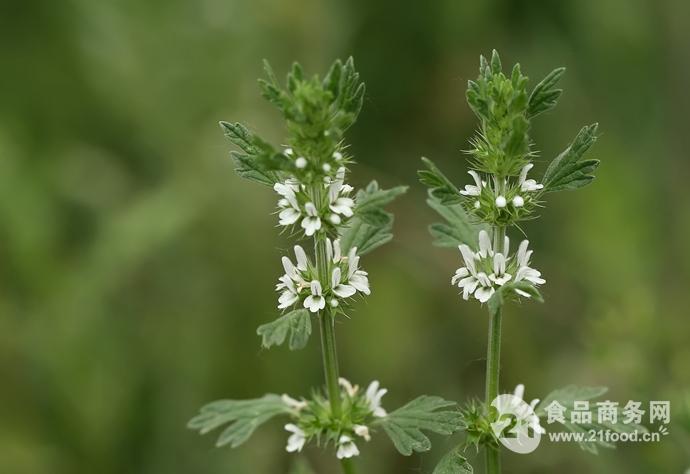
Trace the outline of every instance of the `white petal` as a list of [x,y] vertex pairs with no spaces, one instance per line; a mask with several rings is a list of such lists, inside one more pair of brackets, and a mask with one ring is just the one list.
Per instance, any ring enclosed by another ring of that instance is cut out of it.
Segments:
[[524,394],[525,388],[524,384],[518,384],[515,389],[514,392],[514,396],[521,399],[524,399]]
[[333,293],[342,298],[347,298],[355,294],[356,290],[353,286],[342,284],[333,288]]
[[451,279],[451,285],[455,285],[457,281],[468,276],[469,275],[469,271],[466,267],[462,267],[457,269],[455,273]]
[[302,221],[301,226],[305,231],[305,235],[310,236],[314,235],[315,232],[321,228],[321,222],[320,218],[316,217],[305,217]]
[[462,255],[466,267],[473,275],[475,272],[475,254],[466,244],[462,244],[458,247]]
[[333,241],[333,262],[336,263],[340,262],[341,258],[341,252],[340,241],[341,240],[337,239]]
[[336,287],[340,284],[341,276],[341,271],[339,267],[337,267],[333,269],[332,276],[331,285],[334,289]]
[[356,424],[354,425],[353,426],[353,431],[359,436],[363,438],[367,441],[371,441],[371,438],[368,427],[364,425],[360,425]]
[[491,240],[488,233],[483,229],[479,234],[479,253],[484,259],[489,255],[493,255]]
[[296,272],[295,268],[293,264],[289,258],[285,256],[284,255],[281,259],[282,264],[285,271],[285,274],[294,279]]
[[505,197],[501,195],[500,195],[496,197],[495,202],[495,203],[498,208],[502,208],[506,207],[507,203],[507,201]]
[[326,238],[326,253],[327,259],[328,261],[332,260],[333,252],[333,242],[328,238]]
[[517,262],[519,266],[527,266],[529,262],[527,255],[527,249],[529,244],[529,240],[523,240],[520,244],[517,253]]
[[468,171],[468,173],[472,176],[476,184],[476,188],[479,190],[481,190],[482,184],[482,182],[478,173],[472,170]]
[[519,176],[519,180],[518,181],[521,186],[525,181],[528,173],[530,169],[534,166],[532,163],[529,163],[524,166],[523,167]]
[[310,283],[310,287],[312,295],[316,296],[320,296],[322,293],[322,287],[320,281],[316,280],[312,280]]
[[295,253],[297,262],[297,267],[299,270],[306,271],[308,267],[308,260],[306,254],[304,250],[301,246],[297,245],[293,248]]
[[317,216],[317,210],[313,202],[307,202],[304,207],[307,214],[307,215],[312,216]]
[[481,302],[482,303],[484,303],[489,300],[494,293],[495,291],[493,287],[479,287],[474,294],[475,298]]
[[279,225],[287,226],[294,224],[298,220],[301,215],[299,211],[291,207],[288,207],[280,212],[278,216],[279,218]]
[[349,279],[348,283],[358,291],[366,295],[370,295],[371,293],[368,278],[365,272],[358,271]]

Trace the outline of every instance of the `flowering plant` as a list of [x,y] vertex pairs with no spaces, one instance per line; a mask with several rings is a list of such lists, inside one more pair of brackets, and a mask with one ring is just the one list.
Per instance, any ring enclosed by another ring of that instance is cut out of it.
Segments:
[[[584,155],[596,140],[597,123],[583,127],[570,145],[549,164],[540,180],[528,177],[537,155],[529,136],[531,119],[554,108],[562,92],[556,85],[566,69],[558,67],[528,92],[528,78],[522,74],[519,64],[514,66],[510,75],[504,75],[498,53],[494,50],[490,62],[481,56],[479,76],[476,81],[469,81],[466,96],[468,103],[481,123],[467,153],[470,157],[470,183],[459,188],[427,158],[421,158],[427,168],[419,172],[420,181],[429,188],[428,204],[444,218],[445,222],[431,225],[430,230],[436,245],[459,248],[462,263],[450,280],[466,301],[471,297],[488,308],[489,317],[485,401],[472,401],[461,409],[466,435],[466,443],[444,457],[435,473],[472,473],[472,468],[464,457],[462,446],[483,447],[486,453],[486,473],[500,473],[500,447],[497,434],[510,425],[514,428],[515,420],[502,427],[501,411],[512,407],[500,403],[499,386],[502,310],[507,300],[531,299],[543,302],[539,287],[546,282],[540,272],[532,266],[528,240],[523,240],[512,254],[507,230],[529,219],[533,219],[548,193],[581,188],[591,182],[599,161],[595,159],[585,159]],[[537,399],[528,404],[523,402],[524,386],[519,385],[512,397],[524,410],[524,416],[516,421],[536,433],[544,432],[535,413],[545,409]],[[604,393],[595,389],[570,387],[546,396],[547,401],[557,396],[568,398],[572,393],[600,395]]]
[[387,391],[374,381],[363,391],[339,375],[334,324],[337,317],[347,313],[355,297],[371,294],[368,274],[359,265],[360,257],[390,240],[393,218],[383,207],[407,190],[403,186],[382,190],[375,181],[357,192],[345,180],[352,158],[344,141],[344,133],[356,120],[362,105],[364,86],[351,59],[344,63],[336,61],[322,81],[316,76],[306,79],[300,66],[295,64],[287,77],[287,87],[283,90],[266,62],[267,80],[260,80],[263,95],[282,112],[288,131],[287,146],[277,149],[238,123],[220,122],[225,134],[241,150],[231,152],[238,175],[272,188],[278,195],[278,225],[288,230],[293,237],[312,239],[314,251],[310,257],[302,245],[294,245],[294,257],[282,256],[283,274],[277,282],[278,307],[283,313],[277,320],[259,326],[257,332],[266,348],[285,343],[293,350],[305,347],[311,335],[313,316],[319,321],[326,391],[316,390],[310,399],[271,394],[253,400],[220,400],[204,406],[188,425],[202,434],[223,426],[217,445],[238,446],[246,441],[258,426],[279,415],[287,416],[291,421],[284,427],[289,433],[286,451],[299,453],[309,441],[322,446],[333,445],[344,472],[354,473],[353,457],[359,455],[361,442],[367,442],[378,427],[385,431],[401,454],[407,455],[430,449],[430,441],[422,430],[448,435],[462,427],[459,411],[450,409],[456,404],[438,397],[422,396],[388,414],[380,402]]

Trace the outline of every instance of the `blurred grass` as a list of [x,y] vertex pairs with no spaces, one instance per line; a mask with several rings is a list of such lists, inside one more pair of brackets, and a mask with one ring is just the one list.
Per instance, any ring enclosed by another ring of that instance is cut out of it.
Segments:
[[[275,317],[273,284],[279,273],[279,255],[288,244],[275,230],[274,195],[233,175],[217,120],[242,120],[278,144],[283,134],[278,115],[260,99],[255,81],[265,56],[280,72],[297,59],[310,71],[322,71],[335,57],[353,54],[368,88],[364,110],[350,137],[357,161],[353,183],[412,184],[411,192],[396,205],[396,241],[364,261],[374,292],[338,330],[342,372],[357,383],[377,378],[391,390],[384,403],[391,409],[423,391],[461,400],[482,394],[486,316],[474,305],[461,303],[447,281],[460,260],[454,251],[432,248],[425,227],[434,219],[414,176],[421,155],[430,156],[461,183],[467,167],[461,151],[477,125],[463,99],[466,79],[475,77],[479,54],[498,48],[507,64],[518,60],[535,81],[558,64],[569,67],[559,108],[536,121],[534,130],[541,166],[565,146],[582,124],[599,121],[603,134],[593,153],[604,162],[594,185],[578,193],[553,195],[541,219],[527,226],[538,266],[547,277],[546,304],[511,308],[507,317],[502,388],[526,382],[528,396],[539,396],[568,383],[609,385],[613,400],[672,400],[671,435],[658,445],[626,446],[593,458],[572,446],[546,445],[534,456],[505,455],[510,472],[615,473],[681,472],[690,465],[690,367],[688,305],[690,216],[687,117],[690,110],[687,3],[633,0],[434,2],[276,0],[109,2],[31,0],[3,3],[0,20],[0,472],[13,474],[285,472],[291,460],[284,451],[285,435],[277,422],[260,430],[248,444],[235,451],[212,449],[212,442],[183,428],[200,403],[219,397],[254,397],[268,391],[307,394],[322,378],[316,338],[304,352],[260,351],[255,326]],[[454,442],[442,439],[430,456],[401,459],[381,438],[363,448],[363,473],[430,472],[436,458]],[[320,473],[333,469],[330,459],[311,449],[307,454]]]

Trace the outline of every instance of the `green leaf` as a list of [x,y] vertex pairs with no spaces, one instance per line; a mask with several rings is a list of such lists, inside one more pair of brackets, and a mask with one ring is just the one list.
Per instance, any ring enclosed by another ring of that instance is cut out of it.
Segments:
[[232,151],[230,154],[236,166],[235,171],[243,178],[269,186],[273,186],[279,179],[277,174],[272,170],[268,164],[276,153],[271,146],[252,133],[240,123],[231,123],[222,121],[219,123],[225,135],[232,143],[242,150],[242,152]]
[[473,469],[465,457],[463,456],[459,447],[457,447],[444,456],[434,469],[433,474],[473,474]]
[[435,238],[434,245],[442,247],[456,247],[461,244],[465,244],[476,250],[478,235],[482,229],[489,229],[485,224],[477,224],[472,222],[462,206],[458,204],[452,205],[443,205],[440,200],[435,197],[430,195],[427,204],[445,219],[446,223],[438,223],[432,224],[429,228],[431,235]]
[[213,402],[202,407],[199,414],[188,423],[188,428],[197,431],[203,435],[221,426],[229,424],[219,437],[216,443],[217,447],[229,445],[234,448],[244,443],[260,425],[278,415],[289,413],[289,409],[282,401],[280,396],[273,394],[268,394],[259,399],[243,400],[221,400]]
[[462,197],[455,185],[440,171],[432,161],[424,157],[421,158],[428,169],[418,171],[418,175],[420,182],[429,188],[431,195],[445,205],[457,204],[462,202]]
[[306,309],[296,309],[284,315],[272,322],[259,326],[256,333],[262,337],[262,347],[269,348],[274,345],[282,345],[285,341],[289,332],[289,346],[290,350],[295,350],[304,348],[308,341],[312,331],[311,320],[309,313]]
[[568,386],[555,390],[550,393],[541,401],[536,409],[536,414],[539,416],[546,415],[545,408],[554,401],[556,401],[567,408],[572,409],[575,401],[585,401],[600,397],[604,395],[608,391],[607,387],[600,386],[596,387],[581,387],[574,385],[568,385]]
[[344,252],[348,252],[351,248],[356,247],[358,255],[363,255],[388,242],[392,239],[393,216],[382,208],[395,198],[407,191],[407,187],[401,186],[386,190],[380,189],[376,181],[372,181],[365,189],[358,192],[356,198],[357,205],[354,216],[343,226],[339,228],[340,245]]
[[594,123],[581,129],[569,147],[556,157],[550,164],[546,171],[542,181],[544,185],[544,192],[550,192],[577,189],[590,183],[594,178],[592,174],[599,164],[599,160],[580,160],[585,153],[597,139],[596,135],[598,124]]
[[[620,421],[614,424],[610,423],[599,423],[596,419],[595,412],[592,423],[584,424],[575,424],[568,422],[561,424],[564,428],[573,433],[584,435],[583,440],[579,442],[580,448],[597,455],[599,447],[614,449],[615,445],[605,442],[598,437],[594,440],[589,440],[591,430],[600,431],[608,430],[619,433],[638,431],[643,432],[649,431],[644,426],[633,424],[625,424]],[[575,401],[589,401],[600,397],[607,393],[607,387],[581,387],[574,385],[570,385],[563,388],[555,390],[540,402],[535,411],[540,418],[547,415],[546,410],[551,403],[555,401],[567,409],[566,416],[568,420],[567,413],[573,410]],[[621,408],[618,412],[618,421],[622,418]],[[590,411],[595,409],[590,402]]]
[[384,189],[380,189],[376,186],[376,188],[357,196],[355,213],[365,213],[379,210],[407,191],[408,187],[406,186],[399,186],[385,190]]
[[461,414],[456,410],[448,410],[448,408],[456,406],[455,402],[447,401],[439,397],[423,395],[391,413],[376,423],[382,425],[385,431],[401,454],[408,456],[415,452],[427,451],[432,447],[429,439],[421,430],[425,430],[444,435],[449,435],[464,427]]
[[533,117],[538,115],[555,107],[558,99],[562,93],[562,90],[555,88],[557,83],[565,72],[565,68],[561,67],[553,70],[536,86],[530,95],[528,103],[528,117]]

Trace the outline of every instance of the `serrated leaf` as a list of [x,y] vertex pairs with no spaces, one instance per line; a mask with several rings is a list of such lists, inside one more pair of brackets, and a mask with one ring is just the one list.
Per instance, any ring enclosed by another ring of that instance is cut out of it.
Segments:
[[434,245],[445,247],[456,247],[461,244],[466,244],[471,248],[476,249],[477,245],[477,236],[482,229],[488,229],[487,225],[472,222],[462,206],[458,204],[454,205],[444,205],[439,200],[432,196],[430,196],[426,203],[447,221],[444,223],[440,223],[432,224],[429,228],[431,235],[435,238]]
[[408,188],[407,186],[399,186],[385,190],[383,189],[379,189],[377,185],[373,190],[357,195],[355,213],[365,213],[373,211],[378,211],[398,197],[406,192]]
[[455,402],[445,400],[439,397],[422,395],[378,421],[401,454],[408,456],[415,452],[422,452],[431,449],[431,441],[422,431],[430,431],[438,434],[449,435],[458,430],[464,428],[463,420],[459,411],[447,409],[456,406]]
[[533,117],[538,115],[555,107],[558,99],[562,93],[562,89],[556,89],[555,86],[565,72],[565,68],[561,67],[553,70],[536,86],[530,95],[528,103],[528,117]]
[[[644,426],[633,424],[626,424],[621,421],[614,423],[599,423],[594,417],[592,423],[582,424],[576,424],[567,421],[561,424],[564,428],[580,437],[579,441],[575,439],[583,450],[597,454],[599,447],[613,449],[616,445],[606,442],[597,436],[592,440],[590,435],[592,430],[597,432],[608,430],[619,433],[630,433],[635,431],[644,432],[649,431]],[[568,412],[573,410],[575,401],[589,401],[601,397],[609,390],[605,387],[579,387],[574,384],[552,391],[537,407],[535,411],[537,415],[541,417],[545,416],[547,407],[555,401],[566,408]],[[617,416],[617,420],[621,420],[623,416],[619,407]],[[591,402],[589,410],[593,410]]]
[[218,438],[215,446],[229,445],[234,448],[244,443],[259,426],[277,415],[289,413],[289,409],[282,401],[280,396],[273,394],[268,394],[259,399],[241,400],[221,400],[210,403],[201,408],[200,413],[188,423],[188,428],[197,431],[203,435],[224,425],[228,425]]
[[393,215],[384,210],[383,206],[389,203],[398,196],[407,191],[407,187],[400,186],[386,190],[380,189],[376,181],[372,181],[365,189],[358,192],[356,198],[357,205],[354,216],[343,226],[339,227],[339,232],[341,248],[346,252],[356,246],[358,255],[363,255],[390,241],[393,236],[391,232],[394,220]]
[[432,161],[424,157],[421,158],[428,169],[418,171],[418,175],[420,182],[429,188],[431,196],[438,200],[441,204],[450,205],[461,203],[462,197],[457,188],[440,170]]
[[289,333],[289,346],[290,350],[296,350],[304,348],[308,341],[312,331],[311,320],[309,312],[305,309],[301,308],[292,311],[282,316],[274,321],[260,326],[257,330],[257,334],[262,337],[262,347],[269,348],[274,345],[283,345]]
[[560,154],[551,162],[546,171],[542,180],[545,192],[551,192],[576,189],[585,186],[595,178],[591,173],[600,165],[598,160],[581,160],[584,154],[597,139],[596,135],[598,124],[595,124],[583,127],[577,135],[569,147]]
[[554,401],[556,401],[567,408],[572,409],[575,401],[585,401],[600,397],[604,395],[608,391],[607,387],[600,386],[592,387],[582,387],[574,385],[568,385],[568,386],[555,390],[550,393],[541,401],[535,412],[540,416],[545,414],[545,408]]
[[233,123],[221,121],[220,125],[226,137],[235,145],[242,150],[242,152],[232,151],[230,154],[236,166],[235,170],[241,177],[269,186],[273,186],[279,179],[275,171],[275,165],[272,170],[271,164],[275,161],[274,157],[276,153],[272,146],[249,131],[246,127],[239,123]]
[[473,474],[473,469],[465,457],[463,456],[459,447],[457,447],[444,456],[434,469],[433,474]]

